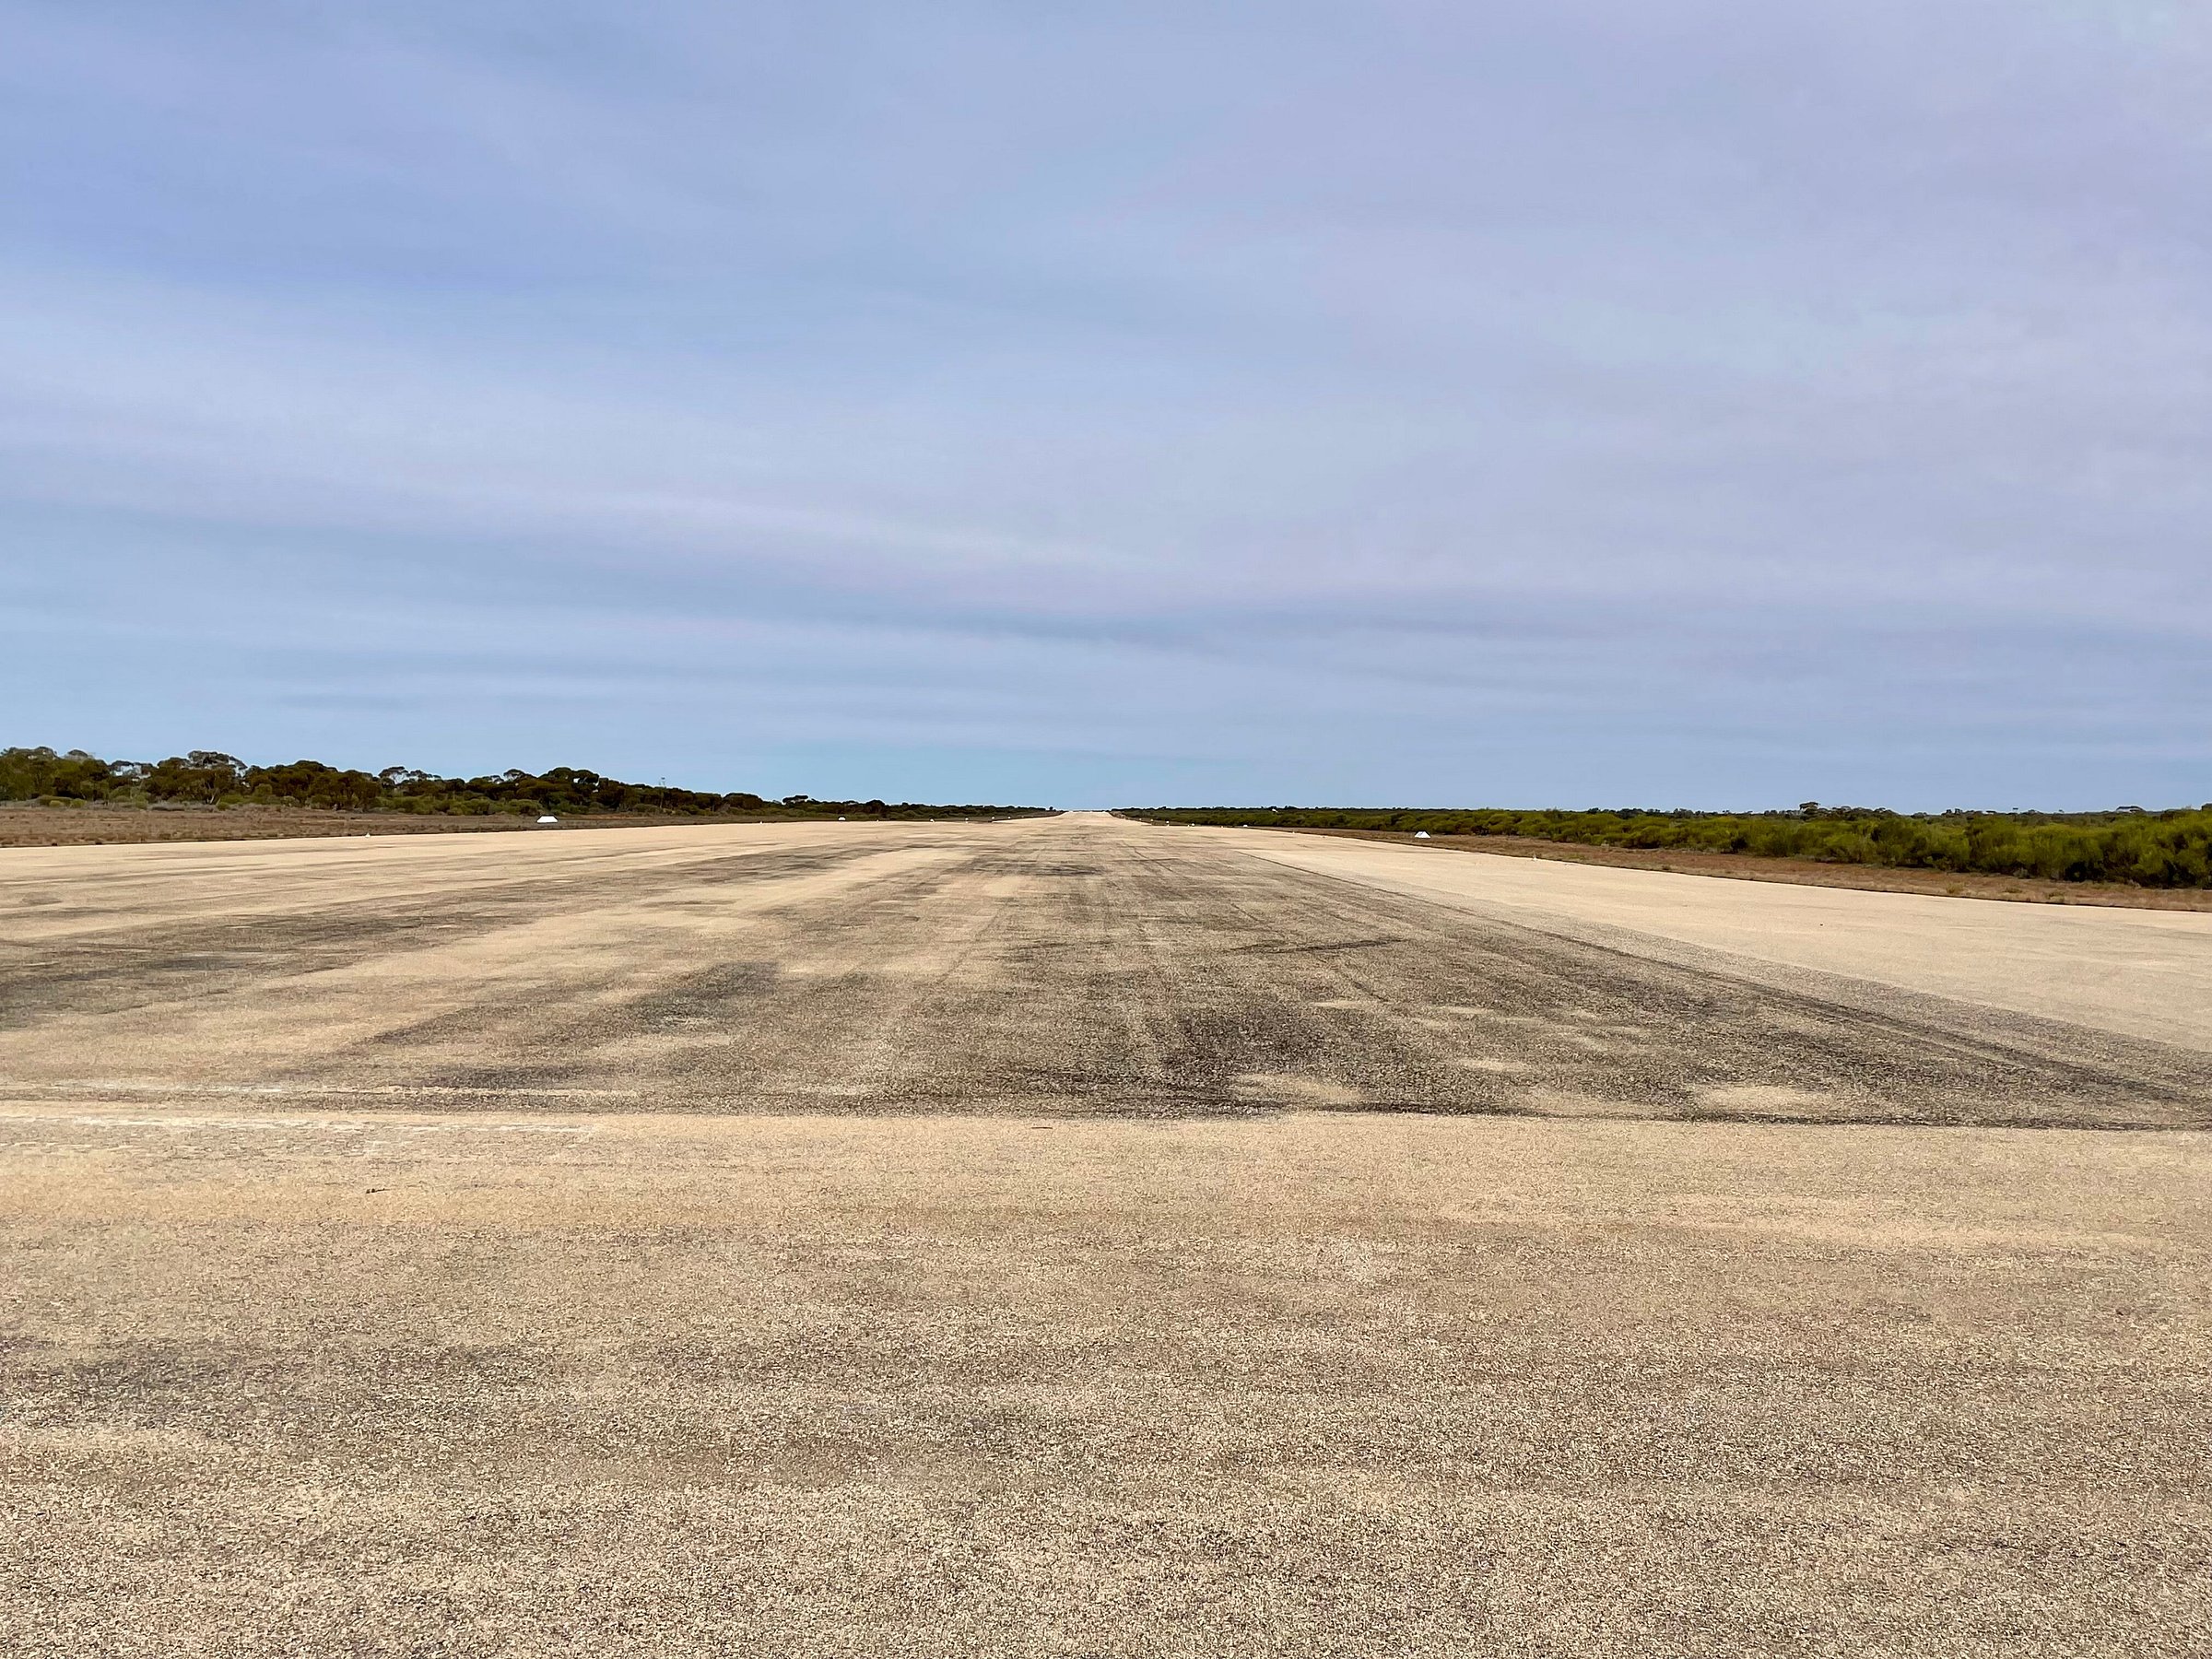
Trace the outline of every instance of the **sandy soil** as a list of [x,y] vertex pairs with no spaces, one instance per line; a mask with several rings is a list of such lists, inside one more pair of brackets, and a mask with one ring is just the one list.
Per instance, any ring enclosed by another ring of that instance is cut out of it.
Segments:
[[[1864,940],[1818,969],[1687,937],[1724,923],[1677,891],[1799,892],[1560,865],[1541,893],[1418,892],[1439,865],[1514,871],[1508,862],[1300,840],[1359,869],[1286,865],[1286,839],[1071,819],[1002,826],[761,826],[547,836],[27,850],[0,854],[0,1632],[23,1654],[2180,1654],[2198,1652],[2211,1607],[2212,1093],[2200,1053],[2002,1002],[2021,935],[1941,933],[1891,907],[1866,926],[1904,939],[1888,981],[1853,977]],[[2178,1006],[2204,934],[2168,929],[2111,955],[2147,1008]],[[2053,925],[2144,917],[1805,892],[1806,897]]]

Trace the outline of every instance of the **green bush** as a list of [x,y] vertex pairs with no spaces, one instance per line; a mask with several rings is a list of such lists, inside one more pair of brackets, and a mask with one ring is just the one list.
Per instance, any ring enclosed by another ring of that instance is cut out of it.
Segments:
[[1036,814],[1048,809],[1001,806],[833,801],[794,795],[771,803],[750,792],[716,793],[626,782],[580,769],[557,767],[539,776],[517,770],[470,779],[445,778],[399,766],[372,774],[305,759],[276,766],[254,766],[218,751],[196,751],[156,762],[108,761],[77,749],[60,754],[45,747],[0,749],[0,801],[29,801],[257,805],[417,813],[579,815],[643,813],[664,816],[741,815],[749,818],[992,818]]
[[1750,815],[1631,809],[1566,812],[1555,810],[1247,807],[1128,809],[1124,815],[1149,822],[1416,831],[1437,835],[1515,836],[1569,843],[1644,850],[1679,849],[1886,866],[2171,888],[2212,887],[2212,806],[2148,813],[2136,808],[2088,814],[1900,814],[1877,808],[1824,807],[1809,803],[1794,811]]

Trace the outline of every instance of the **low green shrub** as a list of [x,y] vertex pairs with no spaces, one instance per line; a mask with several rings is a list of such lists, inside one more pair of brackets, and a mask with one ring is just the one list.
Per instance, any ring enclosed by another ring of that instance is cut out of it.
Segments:
[[61,753],[46,747],[0,748],[0,802],[41,800],[150,805],[259,805],[364,811],[574,816],[626,813],[662,816],[741,815],[747,818],[991,818],[1034,815],[1050,809],[1023,806],[816,800],[802,794],[771,801],[748,792],[718,793],[626,782],[581,769],[557,767],[535,775],[517,770],[475,778],[446,778],[398,766],[372,774],[304,759],[278,766],[255,766],[218,751],[194,751],[156,762],[107,760],[77,749]]
[[1152,822],[1287,828],[1418,831],[1437,835],[1514,836],[1569,843],[1644,850],[1666,849],[1810,859],[1824,862],[2171,888],[2212,887],[2212,806],[2150,812],[2136,808],[2081,814],[1947,812],[1907,816],[1877,808],[1824,807],[1809,802],[1794,811],[1743,814],[1630,809],[1583,811],[1483,809],[1241,807],[1128,809],[1124,816]]

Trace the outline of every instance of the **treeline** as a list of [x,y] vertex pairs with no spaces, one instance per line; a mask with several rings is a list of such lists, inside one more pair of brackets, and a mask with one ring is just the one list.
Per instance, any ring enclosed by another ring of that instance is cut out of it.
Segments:
[[1129,809],[1124,816],[1159,823],[1418,831],[1438,835],[1516,836],[1569,843],[1635,849],[1671,849],[1813,859],[1827,862],[2173,888],[2212,886],[2212,806],[2149,812],[2136,807],[2082,814],[1949,812],[1910,816],[1878,808],[1830,807],[1808,802],[1794,810],[1749,815],[1641,809],[1562,811],[1304,808],[1296,807]]
[[475,778],[448,778],[401,766],[371,773],[305,759],[277,766],[252,766],[228,754],[201,750],[157,761],[107,760],[79,750],[18,747],[0,750],[0,801],[91,802],[129,805],[267,806],[428,814],[646,814],[670,816],[733,815],[752,818],[991,818],[1038,814],[1049,809],[999,806],[818,800],[800,794],[772,800],[745,791],[724,794],[627,782],[582,769],[558,767],[537,775],[517,770]]

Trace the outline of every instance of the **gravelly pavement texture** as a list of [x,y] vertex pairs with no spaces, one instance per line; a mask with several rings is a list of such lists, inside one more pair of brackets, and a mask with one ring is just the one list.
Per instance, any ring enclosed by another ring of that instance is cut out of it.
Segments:
[[[0,853],[0,1651],[30,1654],[2197,1654],[2212,1624],[2212,1135],[2208,1057],[2186,1037],[2204,933],[2096,935],[2098,1018],[2069,1022],[2030,911],[1953,901],[1936,935],[1896,910],[1893,971],[1858,930],[1828,972],[1816,947],[1724,952],[1709,918],[1531,890],[1424,895],[1419,864],[1292,868],[1250,838],[1076,818],[1005,826],[815,826]],[[2012,917],[1968,960],[1981,908]]]

